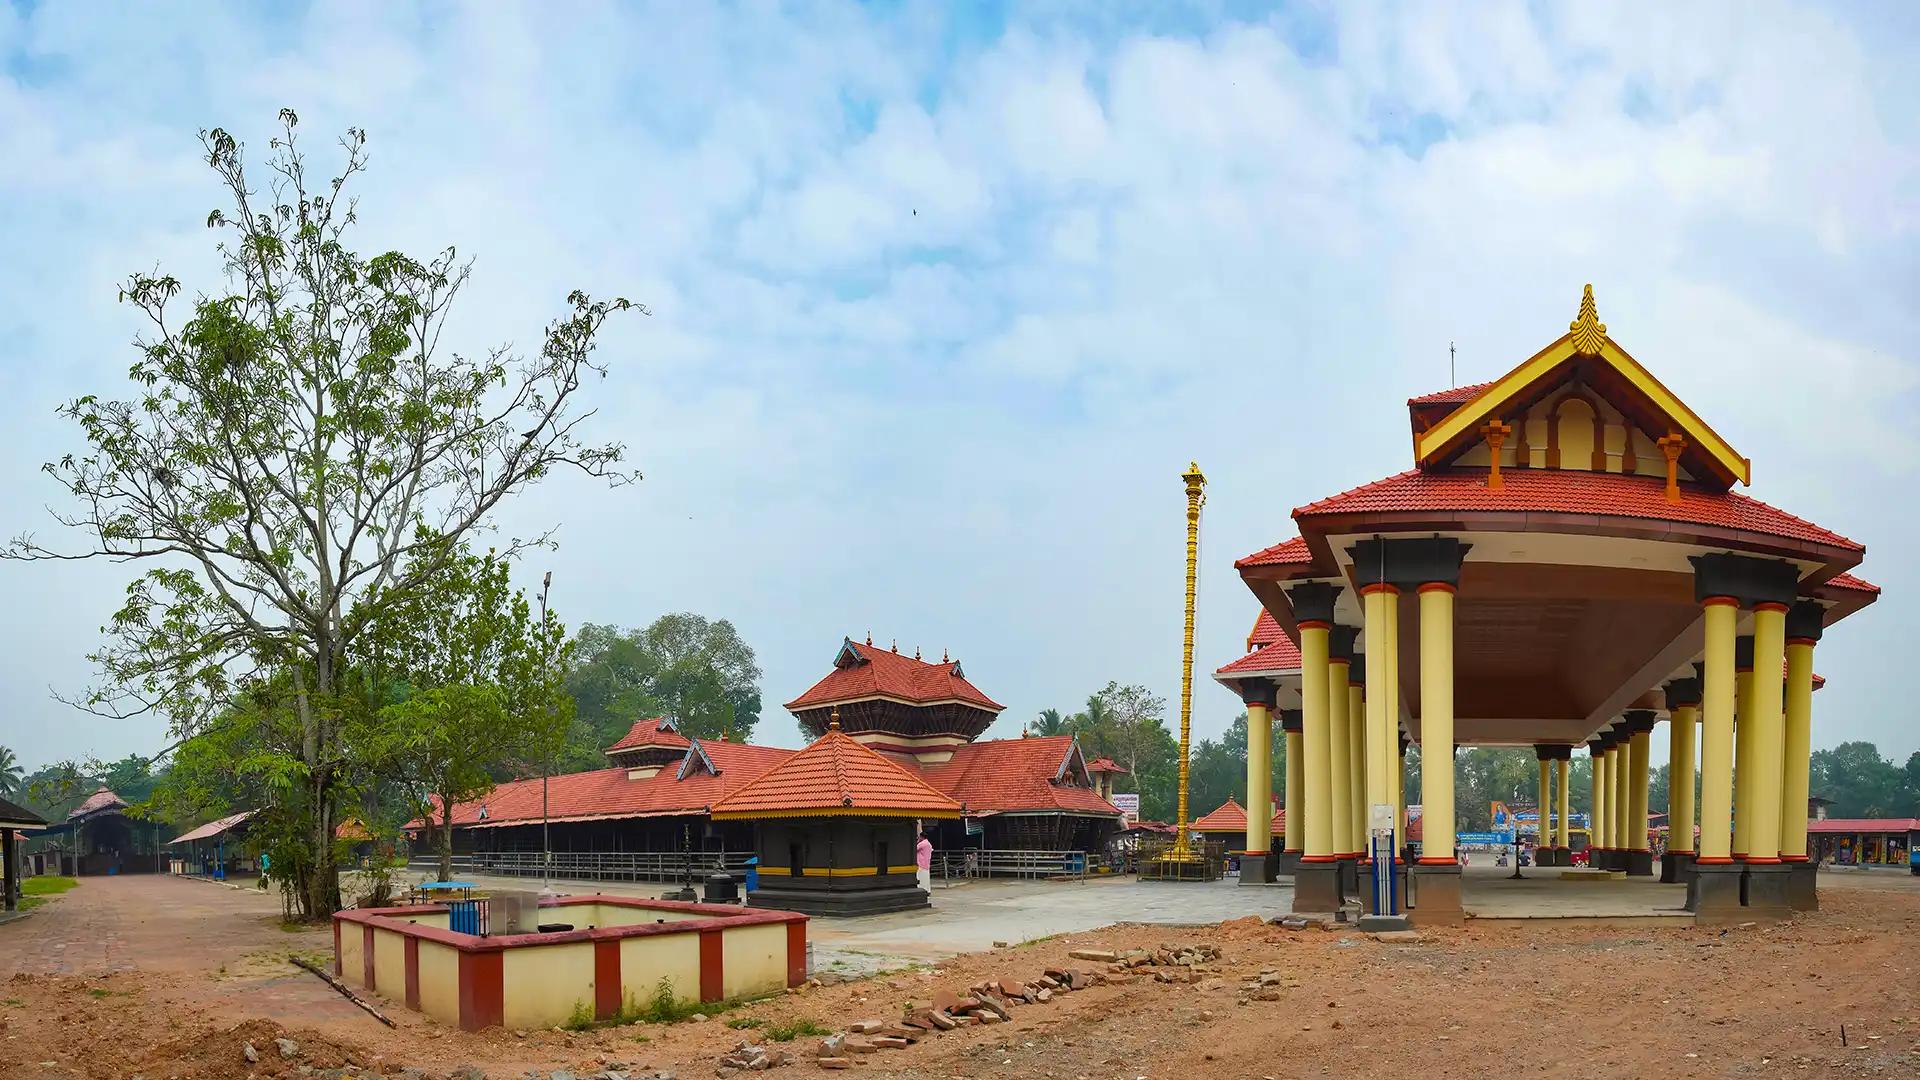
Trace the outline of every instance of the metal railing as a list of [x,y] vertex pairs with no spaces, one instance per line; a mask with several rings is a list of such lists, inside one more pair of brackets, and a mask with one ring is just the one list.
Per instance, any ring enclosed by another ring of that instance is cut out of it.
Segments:
[[[707,875],[722,871],[741,877],[752,852],[553,852],[551,876],[564,879],[606,881],[702,882]],[[508,876],[541,877],[546,866],[543,853],[535,851],[461,853],[451,857],[454,876],[481,874]],[[411,852],[406,873],[438,875],[438,856],[430,851]]]
[[1088,852],[1077,850],[968,849],[936,851],[932,853],[931,876],[938,880],[948,881],[990,877],[1008,877],[1034,879],[1085,880],[1089,867]]

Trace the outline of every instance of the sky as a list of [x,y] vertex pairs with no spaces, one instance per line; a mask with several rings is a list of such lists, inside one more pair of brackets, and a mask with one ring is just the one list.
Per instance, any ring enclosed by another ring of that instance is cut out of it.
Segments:
[[[456,248],[477,264],[447,339],[467,353],[504,342],[532,348],[572,288],[645,302],[604,334],[594,434],[623,441],[645,481],[622,489],[560,476],[515,502],[498,523],[509,536],[557,525],[559,546],[519,568],[525,586],[552,570],[554,606],[567,621],[639,625],[677,609],[734,621],[765,668],[762,742],[799,741],[783,703],[824,675],[843,635],[953,656],[1006,710],[993,731],[1010,736],[1044,707],[1071,711],[1110,679],[1179,697],[1184,528],[1180,472],[1194,459],[1207,471],[1193,723],[1196,737],[1220,733],[1241,706],[1203,673],[1239,656],[1256,609],[1231,560],[1291,536],[1291,508],[1410,466],[1405,398],[1451,385],[1494,378],[1562,333],[1589,281],[1611,334],[1755,462],[1752,494],[1862,541],[1883,600],[1831,631],[1820,647],[1815,746],[1868,738],[1901,761],[1920,746],[1920,718],[1900,674],[1919,635],[1920,429],[1920,108],[1920,9],[1909,5],[1203,4],[140,5],[117,10],[0,0],[0,530],[68,544],[47,513],[60,494],[38,466],[83,445],[54,407],[83,393],[125,394],[137,318],[115,293],[128,274],[162,267],[194,289],[219,288],[206,214],[222,202],[195,135],[217,125],[263,153],[279,108],[292,107],[316,164],[349,125],[367,130],[372,168],[360,182],[362,250]],[[154,751],[170,740],[157,719],[98,720],[52,699],[80,689],[130,568],[96,563],[0,564],[0,739],[26,763]]]

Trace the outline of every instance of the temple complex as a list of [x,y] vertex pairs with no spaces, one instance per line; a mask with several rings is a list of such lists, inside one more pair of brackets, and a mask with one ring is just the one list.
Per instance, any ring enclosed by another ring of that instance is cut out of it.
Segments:
[[[1408,400],[1413,460],[1408,470],[1293,509],[1297,533],[1234,564],[1262,609],[1244,655],[1215,674],[1249,709],[1248,795],[1256,805],[1271,791],[1268,741],[1276,715],[1288,747],[1283,840],[1260,814],[1247,821],[1242,883],[1255,885],[1291,868],[1296,911],[1333,911],[1371,874],[1370,840],[1391,830],[1403,896],[1417,922],[1446,922],[1463,917],[1451,760],[1458,745],[1529,746],[1539,761],[1540,804],[1554,823],[1541,855],[1551,865],[1569,862],[1568,764],[1576,747],[1593,755],[1594,864],[1613,872],[1688,882],[1687,907],[1702,921],[1779,915],[1817,905],[1806,825],[1814,652],[1826,629],[1872,602],[1880,590],[1850,573],[1865,557],[1862,544],[1732,489],[1752,481],[1752,464],[1609,336],[1588,287],[1569,331],[1495,381]],[[1671,765],[1671,851],[1656,869],[1648,839],[1650,743],[1664,723]],[[1417,859],[1405,859],[1404,755],[1410,742],[1421,745],[1423,836]],[[1366,896],[1377,926],[1399,918],[1398,902]]]
[[[946,656],[937,663],[845,638],[824,678],[787,705],[813,745],[851,743],[946,799],[922,824],[941,850],[1102,851],[1119,824],[1121,813],[1104,795],[1122,768],[1108,761],[1091,768],[1072,735],[979,740],[1003,708],[968,681],[960,663]],[[684,872],[687,854],[704,857],[702,868],[734,868],[766,845],[749,813],[717,813],[715,808],[767,775],[774,782],[796,775],[783,767],[801,751],[684,736],[666,719],[646,717],[605,750],[609,765],[605,769],[504,783],[483,798],[454,806],[455,851],[499,872],[538,872],[545,830],[558,867],[610,876],[672,879]],[[828,831],[836,834],[881,826],[838,821]],[[415,820],[408,828],[421,833],[428,823]]]

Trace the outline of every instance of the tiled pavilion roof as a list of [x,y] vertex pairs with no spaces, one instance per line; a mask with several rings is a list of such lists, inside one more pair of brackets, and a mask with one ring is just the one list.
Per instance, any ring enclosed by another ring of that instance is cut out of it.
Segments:
[[923,766],[922,772],[928,783],[964,805],[968,813],[1011,811],[1055,811],[1117,817],[1120,811],[1092,789],[1053,782],[1064,775],[1077,748],[1074,736],[1062,735],[986,741],[956,747],[950,761]]
[[836,659],[833,671],[785,707],[791,711],[875,697],[888,697],[916,704],[957,701],[996,713],[1004,709],[966,679],[958,662],[947,660],[935,663],[846,639]]
[[629,750],[656,747],[684,749],[690,745],[689,740],[678,732],[672,723],[661,716],[637,720],[623,737],[603,751],[610,755]]
[[961,805],[935,789],[914,772],[867,747],[833,726],[820,738],[712,806],[715,818],[753,818],[799,816],[873,816],[958,817]]

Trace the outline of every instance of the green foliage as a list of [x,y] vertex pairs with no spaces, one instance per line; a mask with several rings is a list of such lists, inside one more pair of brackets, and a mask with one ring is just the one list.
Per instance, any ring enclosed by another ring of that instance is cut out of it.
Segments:
[[1835,817],[1895,817],[1920,816],[1920,751],[1911,755],[1903,767],[1881,756],[1874,743],[1863,741],[1852,741],[1812,753],[1810,763],[1811,794],[1830,800],[1829,815]]
[[13,798],[23,793],[25,786],[25,780],[22,768],[12,749],[0,745],[0,797]]
[[1166,724],[1167,700],[1142,686],[1111,683],[1089,697],[1086,709],[1067,720],[1088,758],[1107,756],[1127,768],[1129,774],[1116,778],[1116,790],[1141,793],[1141,817],[1154,820],[1172,820],[1177,797],[1178,741]]
[[[491,527],[502,502],[563,468],[624,483],[621,445],[583,442],[585,377],[606,374],[593,356],[605,320],[635,305],[572,293],[534,355],[441,347],[452,309],[472,270],[450,247],[426,258],[355,251],[356,205],[347,188],[366,165],[364,131],[348,129],[341,162],[310,176],[291,110],[282,110],[262,179],[247,172],[242,144],[220,128],[202,133],[202,150],[230,202],[204,219],[218,234],[225,279],[191,288],[165,273],[135,273],[120,293],[148,322],[129,374],[139,391],[125,401],[84,394],[61,408],[86,444],[44,466],[72,503],[55,520],[86,537],[83,551],[67,553],[21,535],[4,554],[22,560],[98,557],[150,567],[130,582],[95,659],[101,678],[76,705],[115,717],[151,712],[167,718],[180,738],[199,734],[239,709],[270,708],[289,714],[296,738],[274,742],[275,764],[256,763],[253,779],[280,794],[272,844],[301,842],[304,849],[283,863],[304,916],[321,918],[340,903],[333,828],[362,771],[345,744],[344,730],[379,706],[379,651],[402,612],[434,590],[470,533]],[[536,534],[505,547],[505,562],[548,539]]]
[[573,643],[573,662],[564,686],[577,705],[578,728],[568,761],[579,768],[604,766],[602,750],[624,734],[636,719],[666,716],[688,737],[714,738],[726,731],[734,741],[749,741],[761,715],[760,670],[753,652],[728,620],[710,620],[688,612],[665,615],[639,631],[592,623],[582,627]]
[[764,1029],[763,1034],[768,1041],[779,1042],[791,1041],[797,1037],[823,1036],[831,1034],[830,1030],[810,1018],[799,1018],[788,1022],[770,1025]]
[[763,1018],[755,1017],[736,1017],[728,1019],[725,1023],[728,1028],[739,1030],[753,1029],[763,1026],[766,1022]]
[[1059,710],[1050,708],[1041,711],[1035,721],[1029,725],[1029,731],[1036,736],[1053,736],[1071,733],[1071,726],[1068,720]]
[[79,883],[76,878],[56,875],[39,875],[23,879],[21,887],[22,896],[52,896],[61,894],[77,887]]
[[[1189,774],[1190,807],[1193,817],[1199,817],[1222,805],[1230,797],[1247,806],[1246,766],[1248,735],[1248,715],[1242,711],[1218,740],[1204,738],[1193,745]],[[1285,741],[1276,716],[1272,722],[1272,736],[1270,740],[1270,760],[1273,796],[1284,802],[1284,786],[1286,774]]]
[[593,1008],[588,1002],[576,1000],[568,1017],[561,1026],[567,1030],[576,1032],[589,1030],[596,1026],[596,1021]]

